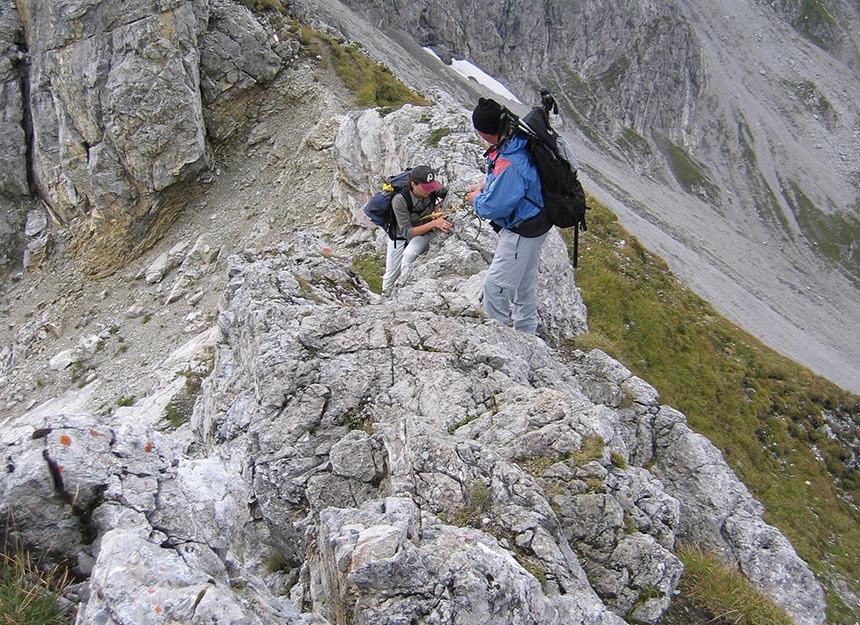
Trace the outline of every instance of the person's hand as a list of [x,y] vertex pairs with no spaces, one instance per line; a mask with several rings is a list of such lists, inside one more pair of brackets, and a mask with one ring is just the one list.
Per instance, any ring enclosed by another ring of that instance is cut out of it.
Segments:
[[442,231],[443,232],[447,232],[451,230],[454,225],[444,217],[439,217],[433,221],[434,227]]
[[480,184],[472,185],[467,192],[465,198],[466,203],[473,207],[475,197],[483,191],[485,187],[485,182]]

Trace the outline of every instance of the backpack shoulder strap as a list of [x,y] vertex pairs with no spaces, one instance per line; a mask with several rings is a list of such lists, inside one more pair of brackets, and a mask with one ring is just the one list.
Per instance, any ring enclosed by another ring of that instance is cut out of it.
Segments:
[[409,186],[408,185],[402,189],[398,194],[402,195],[406,203],[407,209],[410,213],[413,212],[414,208]]

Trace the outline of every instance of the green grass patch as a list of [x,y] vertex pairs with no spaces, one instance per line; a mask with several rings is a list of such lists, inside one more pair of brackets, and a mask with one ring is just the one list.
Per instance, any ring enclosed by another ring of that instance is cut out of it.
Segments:
[[[828,588],[833,589],[837,579],[856,595],[860,593],[860,551],[852,546],[860,544],[860,476],[853,464],[860,455],[860,397],[852,395],[770,349],[720,316],[711,306],[680,283],[660,258],[653,255],[621,227],[614,215],[592,198],[588,237],[580,242],[581,263],[575,277],[589,311],[589,334],[575,340],[577,348],[601,348],[660,390],[661,402],[684,411],[692,428],[708,437],[720,449],[741,480],[767,509],[766,520],[783,532]],[[831,599],[828,615],[832,622],[849,622],[850,609]],[[842,433],[831,427],[832,422],[844,425]]]
[[352,261],[352,267],[367,283],[372,292],[379,294],[381,293],[382,285],[382,278],[385,266],[385,258],[383,253],[375,253],[373,254],[364,254],[354,257]]
[[539,561],[535,558],[525,554],[520,551],[515,550],[513,553],[514,557],[519,564],[539,582],[542,588],[546,588],[548,581],[547,575]]
[[304,27],[301,30],[300,42],[312,53],[327,58],[335,72],[345,86],[356,95],[357,105],[361,107],[381,107],[391,110],[407,104],[426,106],[430,102],[425,98],[417,94],[396,78],[389,68],[371,59],[354,45],[344,43],[317,31]]
[[253,12],[262,12],[270,10],[283,13],[287,10],[279,0],[240,0],[241,4]]
[[779,228],[789,239],[792,235],[792,231],[787,217],[784,213],[775,193],[763,175],[759,167],[757,156],[754,145],[754,138],[746,122],[742,120],[738,122],[738,133],[747,179],[751,188],[751,199],[758,215],[765,221]]
[[650,145],[647,140],[631,128],[624,128],[621,133],[616,142],[620,149],[634,162],[645,161],[652,157],[653,153]]
[[626,77],[630,69],[630,61],[625,55],[617,59],[609,68],[606,72],[602,73],[598,78],[603,87],[606,91],[610,91],[618,86]]
[[520,459],[516,461],[525,471],[532,475],[540,477],[547,469],[559,463],[570,459],[570,456],[563,454],[558,454],[551,456],[543,456]]
[[714,204],[718,204],[720,200],[719,188],[710,181],[704,172],[704,167],[699,163],[681,147],[672,142],[667,138],[663,137],[658,139],[657,143],[667,159],[669,167],[678,182],[685,191],[695,194]]
[[579,450],[573,453],[573,458],[577,466],[581,466],[593,461],[598,461],[602,458],[605,447],[605,443],[602,437],[598,436],[589,436],[583,438],[582,444]]
[[0,555],[0,623],[19,625],[67,625],[70,620],[58,603],[58,597],[69,583],[66,572],[57,566],[44,569],[34,562],[28,552],[21,550]]
[[450,128],[445,127],[433,130],[426,141],[426,145],[433,147],[438,146],[442,138],[449,135],[451,132]]
[[855,281],[860,280],[860,221],[853,215],[839,211],[827,214],[817,207],[813,201],[805,194],[799,183],[793,180],[780,180],[783,195],[791,208],[802,231],[823,257],[837,264]]
[[792,621],[783,609],[770,599],[758,592],[749,580],[734,568],[723,563],[712,553],[705,552],[695,547],[687,547],[679,550],[677,554],[686,567],[681,583],[681,590],[687,597],[715,616],[713,623],[720,625],[794,625]]

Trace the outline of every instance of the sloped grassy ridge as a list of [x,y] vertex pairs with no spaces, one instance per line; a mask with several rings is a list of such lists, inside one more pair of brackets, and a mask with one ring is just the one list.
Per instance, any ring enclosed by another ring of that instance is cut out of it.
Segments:
[[854,593],[860,593],[860,511],[860,470],[860,397],[847,392],[784,357],[721,317],[712,307],[681,284],[663,262],[625,231],[611,212],[593,200],[588,219],[589,230],[580,237],[580,261],[576,279],[588,308],[590,333],[577,339],[578,346],[603,349],[660,390],[662,402],[676,407],[687,415],[691,426],[718,446],[738,475],[768,510],[766,520],[782,530],[827,588],[828,618],[831,623],[853,622],[858,606],[847,606],[833,588],[844,585]]

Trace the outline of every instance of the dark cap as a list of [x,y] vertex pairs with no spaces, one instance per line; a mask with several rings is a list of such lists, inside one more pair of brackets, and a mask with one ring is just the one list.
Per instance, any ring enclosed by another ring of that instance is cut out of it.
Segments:
[[505,108],[492,99],[480,98],[472,114],[473,125],[475,129],[486,134],[494,135],[498,134],[502,129]]
[[410,181],[420,185],[424,192],[431,193],[437,190],[442,186],[436,178],[435,172],[430,168],[424,165],[420,165],[413,168],[410,173]]

